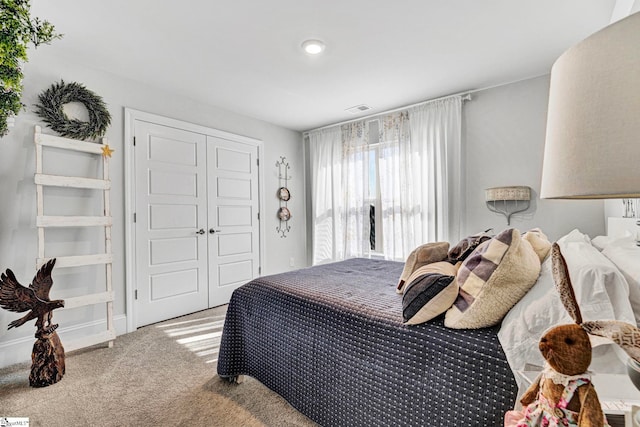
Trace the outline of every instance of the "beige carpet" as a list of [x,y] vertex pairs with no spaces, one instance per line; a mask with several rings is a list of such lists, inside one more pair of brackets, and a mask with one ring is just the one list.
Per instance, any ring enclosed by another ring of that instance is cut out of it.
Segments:
[[113,348],[98,346],[70,353],[66,356],[66,374],[60,382],[45,388],[31,388],[28,384],[30,364],[17,365],[0,370],[0,417],[28,417],[32,426],[187,426],[316,426],[313,422],[292,408],[287,402],[254,379],[247,377],[245,382],[239,385],[226,383],[216,375],[217,351],[226,305],[142,328],[135,332],[118,337]]

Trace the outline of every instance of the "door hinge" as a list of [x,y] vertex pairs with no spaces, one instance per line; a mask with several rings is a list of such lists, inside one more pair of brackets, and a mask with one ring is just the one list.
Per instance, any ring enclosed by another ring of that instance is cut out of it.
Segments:
[[138,289],[134,290],[134,299],[137,300],[138,298],[138,290],[136,290]]
[[259,158],[257,158],[256,161],[257,166],[259,166]]
[[134,135],[133,140],[133,146],[136,146],[136,138]]
[[261,267],[258,267],[258,274],[261,274]]
[[258,212],[257,215],[257,219],[260,220],[260,212]]
[[136,223],[137,219],[137,214],[135,213],[133,213],[133,222]]

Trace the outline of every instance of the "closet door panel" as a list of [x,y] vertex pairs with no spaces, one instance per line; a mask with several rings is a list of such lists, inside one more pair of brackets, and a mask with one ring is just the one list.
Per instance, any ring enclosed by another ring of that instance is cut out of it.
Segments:
[[209,305],[214,306],[227,303],[233,290],[258,275],[259,258],[258,177],[257,147],[220,138],[208,137],[207,146],[208,169],[209,239]]
[[144,121],[135,121],[136,213],[135,233],[136,243],[136,325],[137,327],[208,308],[208,295],[207,238],[205,232],[207,225],[206,137],[200,134]]

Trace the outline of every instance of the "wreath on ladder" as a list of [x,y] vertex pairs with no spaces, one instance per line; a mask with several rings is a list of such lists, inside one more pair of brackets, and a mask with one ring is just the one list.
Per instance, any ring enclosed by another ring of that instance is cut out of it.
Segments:
[[[36,112],[49,127],[63,136],[75,139],[85,140],[90,138],[94,139],[103,136],[111,122],[111,117],[102,98],[79,83],[75,82],[66,84],[62,79],[59,83],[55,83],[39,95],[40,104],[36,104]],[[72,102],[78,102],[83,104],[87,109],[89,121],[87,122],[76,119],[69,118],[63,110],[63,106]]]

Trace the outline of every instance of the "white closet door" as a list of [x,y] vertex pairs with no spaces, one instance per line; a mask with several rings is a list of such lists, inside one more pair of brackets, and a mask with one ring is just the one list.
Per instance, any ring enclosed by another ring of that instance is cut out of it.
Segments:
[[136,220],[135,224],[136,248],[136,287],[137,291],[136,308],[137,327],[208,308],[207,270],[207,174],[206,137],[200,134],[135,119],[134,132],[135,138]]
[[215,137],[207,136],[208,173],[209,263],[209,303],[210,307],[228,303],[233,290],[258,275],[259,259],[259,224],[258,215],[259,205],[258,182],[258,150],[256,146]]

